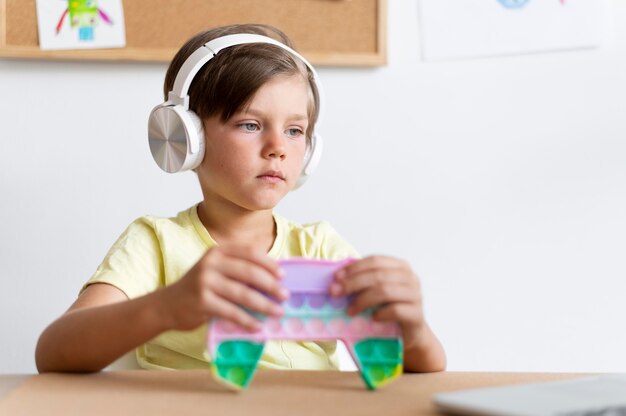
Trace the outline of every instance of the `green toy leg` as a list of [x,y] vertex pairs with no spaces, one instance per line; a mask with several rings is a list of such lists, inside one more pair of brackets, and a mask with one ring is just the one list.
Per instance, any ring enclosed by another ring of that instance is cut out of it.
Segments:
[[216,357],[213,358],[212,367],[213,376],[230,386],[240,389],[246,388],[250,382],[256,370],[258,362],[262,354],[264,347],[264,343],[260,343],[248,341],[232,340],[223,342],[218,345]]
[[369,338],[358,342],[354,346],[354,354],[358,360],[358,364],[361,370],[361,375],[369,389],[375,389],[384,385],[402,374],[403,364],[403,351],[401,339],[387,339]]

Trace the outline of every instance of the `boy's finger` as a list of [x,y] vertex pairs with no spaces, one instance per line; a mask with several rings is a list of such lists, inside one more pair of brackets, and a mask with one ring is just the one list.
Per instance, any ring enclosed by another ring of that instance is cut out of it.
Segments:
[[219,263],[218,269],[220,273],[229,278],[240,282],[259,290],[280,301],[284,300],[288,297],[289,293],[271,273],[267,269],[260,267],[255,263],[235,257],[225,257]]
[[240,326],[249,331],[258,331],[261,327],[261,322],[239,307],[227,301],[217,298],[212,304],[212,314],[216,317],[230,321]]
[[396,303],[384,306],[374,312],[373,317],[376,321],[397,321],[403,323],[421,323],[423,320],[423,315],[420,309],[414,305],[409,303]]
[[263,251],[252,247],[232,246],[220,246],[220,247],[224,253],[230,256],[249,261],[263,268],[276,278],[280,278],[283,277],[283,272],[277,261],[271,258]]
[[373,270],[367,270],[353,274],[340,281],[336,282],[341,288],[340,295],[348,295],[357,293],[372,287],[376,287],[396,284],[404,282],[406,278],[403,276],[404,270],[398,269],[375,269]]
[[264,314],[274,316],[282,316],[283,310],[279,305],[256,290],[238,282],[233,280],[224,279],[220,284],[218,288],[214,288],[215,292],[224,299],[236,305]]
[[418,300],[416,294],[411,292],[409,287],[405,285],[393,284],[395,285],[390,285],[381,291],[378,287],[369,289],[364,291],[354,298],[348,308],[347,313],[352,316],[360,313],[367,309],[381,306],[386,304],[399,303],[405,303],[415,302]]
[[387,256],[375,255],[376,256],[371,256],[358,260],[347,265],[336,272],[336,276],[339,280],[357,274],[372,270],[390,268],[403,268],[407,264],[396,258]]

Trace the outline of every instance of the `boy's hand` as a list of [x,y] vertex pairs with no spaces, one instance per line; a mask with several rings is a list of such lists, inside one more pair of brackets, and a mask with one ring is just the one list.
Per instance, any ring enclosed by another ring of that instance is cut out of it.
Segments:
[[214,318],[224,318],[251,331],[259,329],[260,322],[241,308],[244,307],[256,312],[274,316],[283,315],[283,309],[274,301],[261,294],[259,290],[279,301],[283,301],[288,297],[288,293],[280,284],[281,272],[278,263],[260,251],[241,247],[224,247],[220,246],[211,249],[177,282],[163,289],[164,307],[171,329],[182,330],[192,330]]
[[403,334],[404,347],[408,349],[420,342],[427,326],[423,317],[421,288],[417,277],[406,262],[392,257],[382,256],[370,256],[350,264],[335,273],[335,282],[331,285],[330,290],[332,296],[344,296],[351,295],[355,296],[347,310],[348,315],[353,316],[360,313],[369,308],[378,307],[373,315],[374,319],[380,321],[397,321],[401,326]]

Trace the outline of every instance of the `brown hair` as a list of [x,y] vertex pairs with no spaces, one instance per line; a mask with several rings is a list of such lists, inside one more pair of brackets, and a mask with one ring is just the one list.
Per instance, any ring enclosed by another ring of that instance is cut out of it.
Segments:
[[[286,50],[271,44],[256,43],[232,46],[221,51],[205,65],[195,76],[189,88],[189,106],[202,120],[218,114],[224,122],[244,108],[252,97],[262,85],[279,75],[301,75],[309,83],[309,103],[307,111],[309,123],[306,134],[309,143],[319,112],[319,94],[311,72],[303,62]],[[176,75],[187,58],[195,51],[210,40],[230,34],[249,33],[268,36],[292,48],[291,40],[281,31],[269,25],[253,24],[244,24],[219,27],[199,33],[186,42],[174,57],[167,70],[164,85],[165,100],[173,87]]]

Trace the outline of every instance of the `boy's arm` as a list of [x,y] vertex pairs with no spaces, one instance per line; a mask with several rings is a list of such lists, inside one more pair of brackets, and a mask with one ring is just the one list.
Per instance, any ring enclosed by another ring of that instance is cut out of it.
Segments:
[[243,308],[266,315],[281,316],[284,310],[262,292],[280,301],[287,299],[288,295],[279,283],[281,273],[277,262],[269,257],[262,251],[248,247],[213,247],[179,281],[138,298],[129,300],[122,291],[108,284],[98,283],[89,286],[67,312],[49,326],[40,336],[36,350],[36,361],[39,372],[62,371],[84,372],[99,371],[129,351],[167,330],[192,330],[216,317],[224,318],[249,330],[257,330],[261,323]]
[[444,371],[446,367],[446,356],[443,347],[426,322],[422,330],[423,334],[418,337],[420,341],[406,346],[404,353],[404,369],[408,372],[431,372]]
[[132,349],[148,341],[169,328],[160,307],[162,291],[157,291],[130,301],[123,292],[114,286],[102,283],[89,285],[67,312],[49,326],[40,336],[36,350],[36,363],[39,372],[64,371],[86,372],[99,371]]

